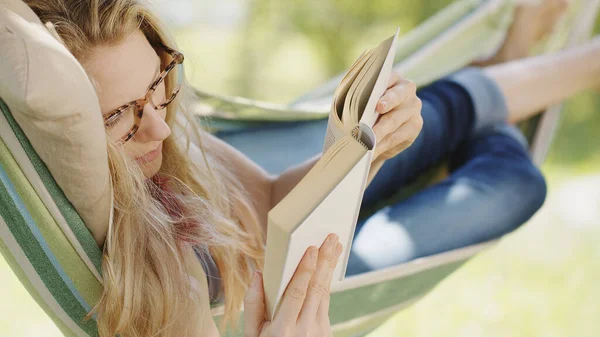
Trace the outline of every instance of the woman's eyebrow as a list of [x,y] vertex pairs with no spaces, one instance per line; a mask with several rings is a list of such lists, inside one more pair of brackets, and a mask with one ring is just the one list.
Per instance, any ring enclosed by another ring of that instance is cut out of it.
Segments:
[[161,72],[160,67],[161,69],[161,62],[159,58],[159,61],[157,65],[155,73],[153,77],[153,78],[148,86],[148,89],[154,83]]

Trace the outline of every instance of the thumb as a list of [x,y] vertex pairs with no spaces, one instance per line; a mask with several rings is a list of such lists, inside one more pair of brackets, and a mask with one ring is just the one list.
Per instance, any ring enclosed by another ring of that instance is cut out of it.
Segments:
[[262,275],[259,271],[255,271],[252,278],[251,283],[246,293],[244,300],[244,333],[245,337],[258,337],[261,331],[260,330],[265,320],[265,305],[263,284],[262,279]]

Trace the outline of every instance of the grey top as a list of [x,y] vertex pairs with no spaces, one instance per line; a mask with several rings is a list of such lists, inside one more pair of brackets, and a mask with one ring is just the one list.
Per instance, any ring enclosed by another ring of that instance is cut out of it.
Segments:
[[220,273],[214,259],[211,255],[206,248],[202,248],[194,245],[194,250],[202,266],[207,277],[208,288],[209,292],[210,302],[212,303],[217,302],[221,300],[222,292],[222,281]]

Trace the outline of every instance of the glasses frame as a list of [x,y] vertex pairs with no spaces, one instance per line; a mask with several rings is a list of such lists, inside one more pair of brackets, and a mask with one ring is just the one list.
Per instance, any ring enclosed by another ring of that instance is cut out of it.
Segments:
[[156,90],[156,89],[165,79],[172,69],[183,63],[184,57],[182,53],[160,43],[160,48],[173,57],[173,59],[159,75],[155,81],[150,85],[144,97],[125,104],[104,115],[104,125],[106,127],[133,106],[135,106],[134,115],[134,125],[129,132],[117,141],[122,144],[126,142],[132,138],[138,130],[144,113],[144,106],[149,103],[155,110],[161,110],[165,108],[175,99],[181,88],[180,86],[176,88],[170,97],[160,105],[156,106],[152,100],[152,96]]

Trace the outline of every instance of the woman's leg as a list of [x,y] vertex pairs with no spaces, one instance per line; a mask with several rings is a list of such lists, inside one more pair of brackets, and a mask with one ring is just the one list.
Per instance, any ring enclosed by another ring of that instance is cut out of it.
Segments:
[[510,232],[526,221],[540,208],[546,196],[546,185],[542,175],[529,159],[525,139],[515,127],[502,124],[481,131],[467,142],[463,143],[452,158],[451,165],[456,168],[447,179],[418,193],[406,200],[378,211],[361,224],[353,244],[347,274],[351,275],[396,265],[419,257],[426,256],[486,241]]
[[496,65],[485,68],[485,73],[496,82],[505,97],[511,123],[527,119],[543,110],[549,106],[559,103],[579,92],[600,86],[600,35],[589,42],[571,49],[548,55],[543,55]]
[[[509,118],[512,122],[522,120],[533,114],[537,113],[545,107],[562,100],[585,88],[600,86],[600,36],[591,42],[568,51],[500,64],[486,68],[484,72],[498,84],[508,104]],[[318,154],[322,149],[327,120],[267,125],[252,129],[218,133],[217,136],[240,150],[272,174],[277,174]],[[537,4],[521,4],[515,14],[515,22],[498,54],[478,65],[493,65],[494,63],[505,62],[528,55],[531,48],[540,38],[552,31],[557,19],[566,7],[563,0],[545,0]],[[412,153],[421,153],[413,143]],[[436,144],[429,142],[428,148],[437,148]],[[425,125],[432,123],[424,118]]]
[[[477,130],[505,120],[506,116],[502,95],[494,83],[479,70],[474,68],[461,71],[452,76],[438,81],[422,89],[417,92],[423,103],[422,115],[424,120],[423,130],[417,139],[410,148],[386,162],[368,188],[378,191],[377,195],[367,193],[362,204],[370,204],[369,199],[381,200],[386,186],[392,187],[384,194],[391,194],[408,181],[419,175],[423,170],[444,158],[471,134]],[[289,167],[309,159],[321,152],[327,124],[327,119],[318,121],[275,124],[240,131],[216,133],[219,137],[249,157],[272,174],[279,174]],[[394,181],[391,185],[387,179],[390,174],[381,174],[387,170],[394,171]],[[380,176],[386,177],[383,181]]]
[[[511,127],[505,126],[503,121],[508,114],[503,95],[496,83],[477,68],[469,68],[452,75],[448,79],[436,82],[419,93],[423,102],[422,114],[425,121],[422,132],[412,146],[402,153],[386,162],[365,192],[362,207],[366,210],[396,193],[421,172],[447,156],[453,167],[464,166],[454,171],[448,179],[413,196],[407,200],[383,209],[357,224],[356,235],[347,272],[350,275],[401,263],[420,256],[424,256],[486,240],[503,234],[523,223],[538,209],[545,196],[545,184],[542,176],[529,159],[525,140],[522,135]],[[521,188],[530,189],[530,183],[535,187],[513,208],[507,207],[515,200],[512,191],[517,191]],[[484,223],[485,213],[496,209],[504,216],[492,215]]]

